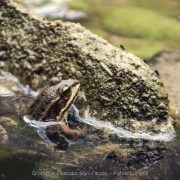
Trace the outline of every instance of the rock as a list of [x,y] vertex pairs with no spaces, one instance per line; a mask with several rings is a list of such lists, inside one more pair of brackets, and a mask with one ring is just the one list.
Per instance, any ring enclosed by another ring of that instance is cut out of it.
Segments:
[[34,148],[36,153],[39,152],[37,153],[42,153],[46,155],[49,155],[53,153],[54,152],[54,148],[49,146],[49,145],[44,142],[39,140],[40,141],[35,141],[32,146],[33,146],[33,150]]
[[127,166],[130,168],[136,169],[145,168],[146,168],[156,163],[164,157],[164,150],[162,149],[152,149],[154,150],[139,151],[132,153],[128,158]]
[[9,117],[0,116],[0,124],[6,127],[15,126],[17,126],[17,122],[15,122],[15,120]]
[[135,151],[134,150],[134,149],[121,144],[122,145],[109,143],[104,145],[103,145],[96,148],[94,152],[96,151],[100,154],[101,154],[105,156],[105,159],[111,160],[113,163],[117,163],[119,164],[124,163],[126,164],[128,160],[128,156]]
[[[90,106],[90,114],[104,121],[111,121],[114,126],[122,126],[127,129],[136,132],[149,130],[148,131],[162,132],[160,131],[173,133],[174,131],[168,112],[168,98],[161,81],[153,72],[145,62],[135,56],[111,45],[106,41],[90,32],[78,24],[71,23],[67,22],[57,21],[52,22],[35,17],[27,12],[27,10],[20,8],[14,1],[4,0],[0,0],[0,7],[0,60],[6,62],[10,71],[19,76],[22,82],[27,82],[35,88],[44,86],[49,78],[56,76],[60,71],[63,75],[63,79],[72,78],[78,79],[81,83],[81,87],[85,93],[88,102]],[[1,51],[4,51],[2,56]]]
[[99,146],[89,153],[87,156],[92,157],[96,156],[103,157],[103,156],[106,158],[100,158],[109,161],[113,164],[123,165],[123,164],[132,169],[138,169],[148,167],[157,162],[164,157],[164,151],[165,149],[161,147],[161,148],[157,146],[158,147],[151,148],[147,146],[146,145],[144,149],[144,146],[138,146],[138,144],[134,143],[134,145],[132,147],[128,146],[129,145],[107,143],[107,144]]
[[43,157],[44,158],[48,156],[48,155],[42,152],[35,151],[26,149],[20,149],[22,150],[18,150],[14,152],[18,155],[27,155],[32,157],[34,158],[38,157],[36,158],[40,157],[38,158]]
[[8,142],[8,136],[7,132],[1,124],[0,126],[0,143],[4,143],[3,144]]

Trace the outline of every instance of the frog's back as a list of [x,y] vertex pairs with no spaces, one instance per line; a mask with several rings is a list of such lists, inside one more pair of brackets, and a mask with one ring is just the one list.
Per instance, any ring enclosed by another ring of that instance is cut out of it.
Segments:
[[39,121],[43,121],[44,117],[46,117],[48,112],[48,111],[51,107],[58,99],[58,97],[56,91],[56,86],[52,86],[50,87],[44,88],[41,92],[35,99],[32,103],[29,108],[29,110],[28,114],[30,114],[34,119]]

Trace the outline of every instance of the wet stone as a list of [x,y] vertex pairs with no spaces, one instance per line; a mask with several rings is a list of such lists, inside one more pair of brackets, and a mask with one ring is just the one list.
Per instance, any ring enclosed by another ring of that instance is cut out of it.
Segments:
[[11,117],[0,116],[0,124],[6,127],[12,126],[16,126],[17,124],[14,119],[10,118]]
[[49,145],[42,141],[35,141],[33,145],[33,146],[36,150],[37,151],[40,153],[43,153],[47,155],[52,154],[54,150],[54,148],[49,146]]
[[164,149],[152,149],[154,150],[144,151],[138,151],[134,153],[132,153],[129,157],[129,161],[128,159],[127,165],[129,168],[138,169],[142,168],[149,167],[153,164],[156,163],[164,157]]
[[4,143],[3,144],[8,142],[8,136],[7,132],[1,124],[0,126],[0,143]]
[[107,159],[111,160],[113,164],[114,163],[117,164],[121,164],[125,162],[121,159],[123,158],[118,157],[117,154],[113,151],[107,155],[106,158]]

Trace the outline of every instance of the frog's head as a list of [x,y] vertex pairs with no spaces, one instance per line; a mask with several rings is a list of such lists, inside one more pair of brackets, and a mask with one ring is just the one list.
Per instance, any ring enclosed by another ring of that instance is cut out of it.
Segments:
[[69,108],[74,101],[76,97],[80,87],[80,84],[78,80],[70,79],[66,80],[63,80],[57,84],[57,87],[56,92],[59,96],[58,107],[59,105],[60,109],[58,117],[59,118],[61,119],[65,113]]

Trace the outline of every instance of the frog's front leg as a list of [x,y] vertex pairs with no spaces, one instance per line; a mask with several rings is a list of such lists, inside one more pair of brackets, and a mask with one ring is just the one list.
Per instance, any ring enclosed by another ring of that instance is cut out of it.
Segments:
[[78,137],[82,134],[81,131],[77,130],[70,129],[68,125],[64,123],[65,124],[60,124],[59,126],[62,132],[69,137],[73,138]]
[[74,138],[79,136],[82,135],[81,131],[77,130],[75,130],[71,129],[68,125],[67,118],[68,114],[67,112],[64,116],[64,119],[60,121],[65,122],[61,124],[60,123],[59,127],[62,132],[69,137]]

